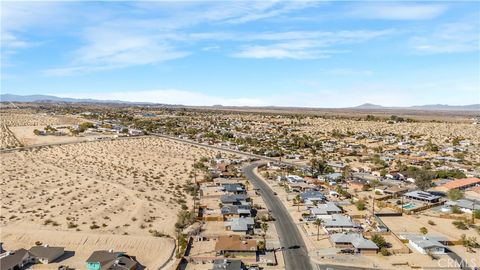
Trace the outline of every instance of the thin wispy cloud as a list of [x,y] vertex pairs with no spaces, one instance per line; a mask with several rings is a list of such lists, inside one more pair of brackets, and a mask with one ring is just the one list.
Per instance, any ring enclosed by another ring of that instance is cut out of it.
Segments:
[[[143,97],[152,98],[159,96],[172,103],[195,104],[258,105],[269,105],[322,106],[348,106],[348,102],[399,103],[417,102],[436,103],[452,100],[468,103],[476,93],[480,93],[478,75],[480,68],[478,57],[480,5],[472,2],[406,1],[371,1],[367,2],[347,1],[273,1],[107,1],[1,2],[2,91],[22,93],[61,93],[78,91],[78,95],[94,95],[81,89],[96,89],[105,93],[103,97],[109,99],[110,95],[120,95],[118,99],[135,100],[138,92],[131,89],[202,89],[198,91],[182,90],[157,90],[153,93],[140,91]],[[429,82],[448,77],[446,82],[433,86]],[[174,99],[175,94],[188,102]],[[295,99],[288,96],[296,92]],[[129,93],[121,96],[122,91]]]
[[341,49],[334,49],[330,47],[338,45],[361,43],[372,39],[387,35],[394,31],[388,29],[379,31],[350,31],[328,32],[315,31],[268,33],[263,33],[255,34],[250,36],[251,40],[270,41],[278,41],[283,40],[283,42],[276,42],[265,45],[248,45],[244,46],[237,52],[232,54],[233,57],[262,59],[263,58],[288,59],[295,59],[299,60],[308,59],[316,59],[327,58],[339,53],[347,53],[349,50]]
[[432,19],[441,15],[448,10],[448,5],[433,2],[425,3],[395,3],[381,2],[373,1],[375,2],[362,3],[354,6],[349,12],[349,16],[366,19],[395,20],[427,20]]
[[[331,108],[336,107],[352,107],[364,103],[368,103],[381,104],[385,106],[400,106],[423,105],[429,103],[429,96],[434,95],[440,95],[437,103],[446,104],[461,104],[463,100],[456,98],[449,98],[445,97],[437,90],[440,84],[452,84],[448,81],[441,81],[429,84],[428,91],[422,90],[420,96],[414,94],[406,90],[413,87],[403,84],[387,83],[367,83],[348,88],[326,88],[320,83],[315,83],[312,81],[307,83],[314,88],[310,91],[299,89],[295,89],[295,94],[287,93],[265,94],[259,93],[255,98],[244,96],[228,98],[205,94],[200,91],[173,89],[139,90],[125,91],[115,91],[107,93],[98,92],[76,93],[61,93],[56,95],[61,97],[85,99],[90,98],[102,100],[121,100],[135,102],[150,102],[164,104],[171,104],[197,106],[211,106],[215,105],[232,106],[258,106],[313,107]],[[471,93],[471,86],[462,86],[459,90]],[[420,85],[412,88],[417,91],[423,87]],[[349,98],[345,98],[344,92],[349,92]]]
[[304,40],[297,41],[273,44],[269,45],[256,45],[244,46],[239,52],[232,54],[233,57],[246,58],[252,58],[261,59],[265,58],[286,59],[298,59],[296,60],[313,59],[326,58],[330,57],[333,53],[340,53],[335,51],[319,50],[312,41]]
[[465,22],[459,22],[443,24],[438,26],[431,32],[415,36],[410,39],[410,44],[417,52],[425,54],[457,53],[471,52],[480,50],[480,21],[477,20],[469,23]]
[[58,94],[62,97],[85,99],[83,98],[90,98],[102,100],[118,100],[136,102],[150,102],[166,104],[176,104],[196,106],[210,106],[214,105],[235,106],[264,106],[268,104],[264,100],[246,97],[230,98],[225,98],[204,94],[200,92],[174,89],[160,89],[156,90],[151,90],[129,91],[102,93],[97,92],[93,93],[68,93]]

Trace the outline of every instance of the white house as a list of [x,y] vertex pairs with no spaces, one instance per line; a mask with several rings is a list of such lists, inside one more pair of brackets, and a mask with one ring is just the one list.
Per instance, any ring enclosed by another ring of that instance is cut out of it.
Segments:
[[288,182],[291,183],[301,183],[305,182],[304,178],[301,177],[296,175],[289,175],[286,177]]
[[310,211],[311,215],[316,217],[316,218],[324,220],[325,219],[331,219],[333,214],[338,214],[342,213],[342,209],[338,207],[335,203],[331,202],[327,202],[324,204],[318,204],[316,208],[311,208]]
[[445,237],[421,235],[415,235],[400,235],[400,238],[407,239],[409,240],[409,244],[412,248],[416,250],[422,254],[444,254],[448,248],[442,243],[446,243],[447,239]]

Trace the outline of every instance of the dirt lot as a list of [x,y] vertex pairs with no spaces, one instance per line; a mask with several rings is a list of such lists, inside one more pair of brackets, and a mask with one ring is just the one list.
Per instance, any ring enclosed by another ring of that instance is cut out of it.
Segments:
[[[466,234],[466,236],[473,236],[478,237],[478,233],[476,233],[473,229],[463,230],[456,229],[452,222],[454,220],[434,217],[429,217],[421,215],[404,215],[401,217],[381,217],[382,221],[396,234],[407,233],[419,233],[419,228],[424,227],[428,228],[428,233],[434,235],[446,236],[450,240],[459,240],[462,234]],[[436,224],[434,225],[427,224],[429,220],[433,221]]]
[[[174,236],[174,224],[182,203],[191,208],[192,201],[190,195],[184,190],[192,178],[190,175],[194,158],[211,157],[216,154],[212,151],[164,139],[143,137],[134,139],[73,144],[12,153],[4,153],[1,157],[2,174],[0,180],[2,187],[0,194],[2,199],[0,223],[1,235],[6,248],[21,244],[30,245],[30,241],[21,242],[16,241],[17,234],[12,230],[18,228],[26,228],[16,232],[21,233],[29,232],[38,235],[53,231],[45,242],[61,243],[64,233],[75,235],[81,233],[118,236],[129,235],[154,239],[168,243],[161,239],[151,236],[152,230]],[[116,240],[108,247],[119,251],[124,247],[121,241]],[[132,255],[139,256],[142,252],[140,244],[138,250],[131,248]],[[12,236],[5,237],[5,232],[13,231]],[[167,245],[166,252],[174,245]]]
[[9,128],[5,125],[0,123],[0,149],[10,148],[12,147],[16,147],[20,146],[20,142],[18,141],[17,140],[14,135]]
[[50,115],[43,113],[36,113],[30,110],[22,110],[8,111],[8,110],[0,113],[0,118],[1,122],[8,126],[44,126],[48,125],[71,124],[78,124],[84,121],[83,119],[72,116],[58,115]]
[[[155,269],[162,265],[169,258],[174,247],[174,240],[170,238],[162,238],[146,236],[134,236],[98,234],[87,232],[64,232],[40,229],[38,225],[34,227],[30,227],[2,229],[2,241],[6,242],[5,247],[10,249],[27,248],[34,246],[36,241],[53,246],[61,246],[65,247],[66,253],[63,260],[47,265],[35,265],[34,268],[49,269],[56,269],[61,265],[67,265],[76,269],[84,269],[86,260],[94,250],[105,250],[114,249],[114,251],[122,251],[128,254],[134,254],[139,262],[150,269]],[[69,256],[74,251],[74,256]]]
[[65,136],[56,136],[52,135],[42,136],[36,135],[32,132],[36,129],[41,130],[46,126],[20,126],[18,127],[11,127],[9,128],[16,137],[24,146],[35,145],[53,143],[59,143],[76,142],[85,141],[89,138],[85,137],[76,137],[67,135]]

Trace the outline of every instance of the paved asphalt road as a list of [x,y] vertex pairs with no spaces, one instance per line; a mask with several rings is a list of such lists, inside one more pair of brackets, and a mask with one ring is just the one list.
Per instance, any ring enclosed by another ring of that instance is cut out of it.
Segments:
[[[284,253],[285,262],[287,270],[291,269],[298,270],[308,270],[312,269],[303,240],[296,226],[288,212],[279,199],[273,193],[273,192],[264,181],[260,179],[253,173],[253,169],[259,166],[256,164],[252,164],[243,168],[243,172],[252,182],[255,186],[261,190],[263,197],[268,207],[272,212],[276,219],[275,224],[283,247],[285,248]],[[258,158],[263,160],[279,162],[288,165],[299,166],[291,162],[281,161],[277,159],[254,154],[202,143],[161,134],[151,134],[151,135],[165,138],[181,142],[200,146],[250,157]],[[93,141],[82,141],[78,142],[51,143],[27,146],[9,149],[1,149],[0,153],[12,152],[52,146],[56,146],[82,143],[95,142]],[[354,269],[335,265],[317,265],[317,269],[330,269],[341,270]],[[450,258],[460,263],[463,260],[456,254],[449,253]],[[116,138],[119,139],[124,139],[141,138],[145,136],[135,137]],[[464,266],[462,269],[472,269]],[[366,268],[358,267],[357,269],[368,269]]]
[[276,220],[275,223],[276,228],[279,235],[281,245],[284,249],[284,257],[286,268],[288,270],[311,270],[312,266],[302,237],[296,225],[292,219],[289,213],[278,197],[273,192],[268,185],[252,171],[260,164],[256,163],[246,166],[243,168],[243,172],[247,178],[251,181],[254,186],[261,190],[262,197],[271,211]]
[[218,146],[201,143],[195,141],[171,136],[158,133],[152,133],[149,135],[165,138],[172,140],[190,144],[208,148],[217,150],[225,152],[228,152],[249,157],[261,159],[266,161],[270,161],[294,166],[298,166],[300,165],[294,163],[282,160],[281,162],[278,158],[269,157],[255,154],[241,151],[222,147]]

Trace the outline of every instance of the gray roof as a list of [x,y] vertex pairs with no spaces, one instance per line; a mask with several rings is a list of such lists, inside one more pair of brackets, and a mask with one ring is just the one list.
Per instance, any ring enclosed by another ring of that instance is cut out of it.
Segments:
[[331,180],[336,180],[341,178],[342,177],[342,173],[332,173],[325,175],[325,178]]
[[215,259],[213,265],[213,270],[239,270],[243,269],[242,262],[241,260],[220,259]]
[[352,172],[352,177],[358,179],[370,181],[377,180],[381,179],[380,178],[369,173],[355,172],[353,174]]
[[333,234],[330,236],[332,241],[335,243],[348,243],[352,244],[354,248],[359,249],[379,249],[377,245],[369,239],[365,239],[364,237],[359,234],[349,233],[350,234],[338,233],[337,234]]
[[248,199],[248,195],[244,194],[225,194],[221,196],[221,202],[224,203],[236,203],[247,200]]
[[237,192],[241,193],[246,191],[245,190],[243,185],[239,183],[223,183],[222,185],[225,191],[230,192]]
[[124,253],[122,252],[111,252],[107,250],[95,250],[89,258],[88,256],[87,262],[91,262],[93,263],[97,262],[103,265],[114,260],[119,257]]
[[473,210],[480,210],[480,204],[478,201],[474,201],[465,199],[459,199],[461,200],[453,201],[449,201],[445,204],[452,206],[456,205],[457,206],[461,208],[463,208]]
[[50,262],[56,259],[61,256],[64,252],[64,247],[59,247],[39,246],[35,246],[31,248],[30,248],[29,252],[34,256],[38,258],[46,259]]
[[250,215],[251,213],[251,207],[248,205],[223,205],[221,209],[221,213],[224,215],[231,214]]
[[416,190],[404,194],[404,196],[411,197],[421,200],[429,200],[427,201],[435,200],[440,198],[441,197],[430,193],[418,190]]
[[328,202],[324,204],[320,204],[315,208],[310,209],[311,213],[315,215],[325,215],[337,213],[341,213],[342,211],[335,203],[331,202]]
[[248,231],[255,223],[254,219],[250,217],[245,217],[247,218],[235,218],[225,222],[224,226],[230,226],[231,230],[234,231]]
[[14,267],[14,266],[22,264],[23,260],[25,256],[29,256],[28,251],[22,248],[17,250],[10,254],[0,258],[0,269],[9,269]]
[[325,220],[323,226],[326,228],[336,227],[347,228],[361,228],[361,226],[353,221],[351,218],[345,215],[337,214],[332,214],[332,219],[328,220],[329,219]]
[[434,247],[439,247],[448,248],[443,244],[440,242],[446,242],[447,238],[440,236],[425,235],[425,236],[421,235],[411,234],[407,234],[405,235],[401,235],[406,239],[407,239],[411,242],[412,242],[416,245],[424,249]]
[[98,262],[101,266],[100,270],[117,270],[134,269],[137,267],[138,263],[133,259],[130,256],[126,255],[122,252],[112,252],[105,250],[100,250],[98,251],[94,251],[86,261],[87,262]]
[[119,270],[132,269],[136,269],[138,265],[137,261],[127,256],[123,255],[121,256],[115,260],[110,262],[103,266],[102,266],[101,270]]
[[321,192],[317,191],[307,191],[300,193],[300,195],[299,195],[303,201],[308,200],[306,199],[310,200],[314,199],[321,200],[325,200],[325,197]]

